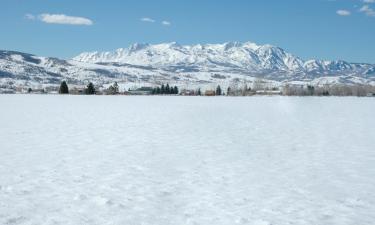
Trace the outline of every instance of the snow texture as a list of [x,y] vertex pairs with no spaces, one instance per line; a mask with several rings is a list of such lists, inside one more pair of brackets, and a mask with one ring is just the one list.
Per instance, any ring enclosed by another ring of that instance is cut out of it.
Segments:
[[239,224],[272,225],[324,225],[329,224],[342,225],[375,224],[375,141],[375,119],[373,112],[375,101],[371,98],[258,97],[242,98],[220,97],[156,97],[17,95],[0,95],[0,224],[9,225],[75,225],[79,224],[104,225],[136,224],[149,225],[203,224],[228,225]]

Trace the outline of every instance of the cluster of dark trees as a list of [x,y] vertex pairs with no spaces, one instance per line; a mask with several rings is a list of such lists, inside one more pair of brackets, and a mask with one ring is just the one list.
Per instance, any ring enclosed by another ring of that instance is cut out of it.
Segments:
[[110,85],[106,92],[107,92],[107,94],[111,95],[115,95],[119,94],[119,87],[117,82],[116,82],[112,85]]
[[153,88],[151,93],[154,95],[164,94],[168,95],[169,94],[178,94],[179,92],[178,88],[177,86],[171,87],[170,87],[168,83],[165,85],[163,84],[159,87]]
[[[96,90],[93,84],[93,83],[90,82],[87,86],[84,91],[84,94],[88,95],[92,95],[96,94]],[[69,94],[69,88],[66,82],[67,81],[62,81],[61,85],[60,83],[59,94]]]
[[85,90],[85,94],[90,95],[92,95],[96,94],[96,91],[94,86],[93,83],[90,82],[87,86]]

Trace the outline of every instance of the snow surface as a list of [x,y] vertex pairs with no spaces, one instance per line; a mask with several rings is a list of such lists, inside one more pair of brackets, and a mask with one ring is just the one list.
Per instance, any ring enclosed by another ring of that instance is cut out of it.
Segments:
[[16,95],[0,95],[0,224],[50,225],[54,224],[75,225],[80,224],[101,225],[136,224],[149,225],[213,224],[217,225],[248,224],[264,225],[309,224],[319,225],[334,224],[374,224],[375,218],[375,118],[373,114],[375,103],[373,98],[245,97],[238,98],[224,97],[156,97]]

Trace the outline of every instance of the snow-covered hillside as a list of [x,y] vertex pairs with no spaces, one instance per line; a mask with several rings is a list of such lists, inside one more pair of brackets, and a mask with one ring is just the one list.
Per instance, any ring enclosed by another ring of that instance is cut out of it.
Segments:
[[167,82],[187,86],[213,86],[217,84],[228,84],[232,82],[251,82],[256,76],[278,84],[285,82],[320,83],[368,83],[375,84],[375,65],[370,64],[350,63],[340,60],[334,61],[310,60],[306,61],[287,52],[281,48],[269,45],[259,45],[249,42],[244,43],[234,42],[220,44],[192,45],[180,45],[176,43],[166,43],[153,45],[147,44],[135,44],[126,49],[122,48],[112,52],[99,52],[83,53],[70,60],[63,60],[55,58],[41,57],[13,51],[0,51],[0,84],[7,84],[11,83],[25,86],[42,85],[46,86],[58,84],[62,80],[66,80],[73,84],[83,85],[90,81],[102,85],[116,81],[120,83],[131,85],[153,85]]
[[183,46],[174,42],[154,45],[144,44],[135,44],[126,49],[121,48],[113,52],[95,52],[83,53],[72,59],[77,61],[91,63],[123,63],[135,65],[150,66],[161,68],[180,67],[183,72],[185,68],[194,67],[199,67],[201,72],[203,70],[209,71],[214,70],[241,71],[245,73],[265,73],[273,71],[277,71],[290,74],[303,73],[307,74],[311,72],[324,74],[353,73],[362,74],[369,68],[374,67],[374,65],[362,64],[352,64],[341,60],[335,61],[310,60],[306,61],[287,52],[281,48],[269,45],[259,45],[249,42],[244,43],[232,42],[221,44],[193,45],[187,45]]

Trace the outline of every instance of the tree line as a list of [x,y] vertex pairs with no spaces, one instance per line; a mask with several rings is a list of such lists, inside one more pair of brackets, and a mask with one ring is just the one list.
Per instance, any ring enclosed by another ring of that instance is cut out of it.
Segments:
[[[245,84],[242,88],[237,85],[233,85],[228,87],[225,94],[219,84],[214,90],[202,93],[200,87],[191,95],[207,95],[214,96],[212,95],[245,96],[260,94],[266,95],[269,94],[277,94],[289,96],[364,96],[375,95],[375,86],[369,85],[354,84],[348,85],[343,84],[323,85],[296,85],[286,84],[282,87],[269,87],[264,83],[254,82],[252,89]],[[151,89],[150,94],[155,95],[175,95],[179,94],[179,90],[177,86],[172,87],[167,83],[166,85],[162,84],[162,85]],[[92,95],[97,94],[96,88],[91,81],[80,93],[88,95]],[[114,84],[109,86],[104,92],[110,95],[114,95],[119,94],[119,86],[116,81]],[[69,94],[70,92],[68,85],[66,81],[62,81],[59,88],[59,94]],[[184,95],[184,89],[180,94]],[[28,92],[32,92],[31,88]],[[257,92],[261,90],[261,94]]]
[[164,94],[168,95],[171,94],[179,94],[179,90],[177,86],[171,87],[170,87],[168,83],[165,85],[163,84],[159,87],[153,88],[151,94],[155,95]]

